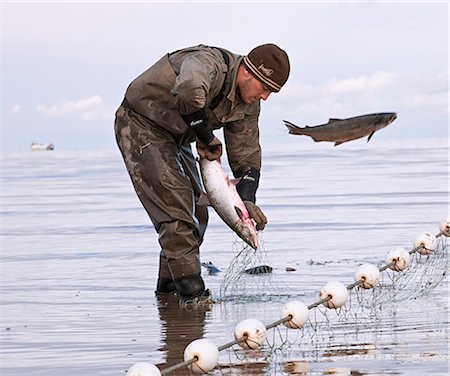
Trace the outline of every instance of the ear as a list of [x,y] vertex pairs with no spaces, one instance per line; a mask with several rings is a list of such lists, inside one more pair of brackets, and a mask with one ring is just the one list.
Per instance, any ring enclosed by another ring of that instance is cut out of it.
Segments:
[[245,77],[253,77],[251,73],[244,67],[244,69],[243,67],[244,71]]
[[241,63],[240,67],[239,65],[238,73],[241,73],[243,77],[247,77],[251,75],[251,73],[246,69],[245,65]]

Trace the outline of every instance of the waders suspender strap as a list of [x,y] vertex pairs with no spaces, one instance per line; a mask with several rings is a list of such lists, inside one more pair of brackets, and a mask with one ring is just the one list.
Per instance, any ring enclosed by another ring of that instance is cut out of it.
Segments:
[[[225,88],[226,84],[226,75],[222,86],[218,95],[212,100],[210,105],[209,108],[213,111],[224,97]],[[223,57],[224,61],[228,68],[229,68],[229,57],[228,55],[223,49],[214,47],[220,51]]]

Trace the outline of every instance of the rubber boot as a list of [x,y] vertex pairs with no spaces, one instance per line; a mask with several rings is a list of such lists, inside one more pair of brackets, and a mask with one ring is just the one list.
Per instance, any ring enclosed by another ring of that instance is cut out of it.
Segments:
[[174,281],[170,279],[163,277],[159,277],[157,282],[157,286],[156,293],[171,293],[176,291],[176,287]]
[[203,294],[205,290],[205,285],[203,280],[200,274],[195,274],[175,280],[174,283],[176,289],[180,296],[184,298],[193,298],[199,296]]

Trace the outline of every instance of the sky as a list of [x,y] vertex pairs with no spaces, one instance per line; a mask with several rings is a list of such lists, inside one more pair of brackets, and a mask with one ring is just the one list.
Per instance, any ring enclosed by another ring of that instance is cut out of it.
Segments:
[[202,44],[224,47],[235,53],[246,55],[255,46],[266,43],[276,43],[288,53],[291,63],[291,75],[280,93],[271,95],[263,105],[260,119],[261,142],[282,142],[288,138],[299,137],[298,142],[312,142],[308,137],[288,135],[282,120],[286,119],[300,126],[324,124],[331,118],[343,118],[376,112],[397,112],[398,118],[393,124],[377,133],[377,139],[448,138],[449,96],[449,2],[384,2],[378,1],[356,2],[282,2],[211,2],[145,2],[72,2],[6,1],[1,2],[1,122],[2,152],[28,151],[32,141],[55,144],[56,150],[116,149],[113,130],[114,114],[129,83],[166,53],[180,48]]

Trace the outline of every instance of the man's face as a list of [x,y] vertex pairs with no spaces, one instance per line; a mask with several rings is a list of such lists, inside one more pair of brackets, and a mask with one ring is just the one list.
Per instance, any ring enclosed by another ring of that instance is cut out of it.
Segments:
[[244,103],[249,104],[253,103],[260,99],[266,100],[272,92],[267,88],[258,80],[252,75],[247,72],[248,74],[243,77],[237,84],[237,92],[240,97]]

